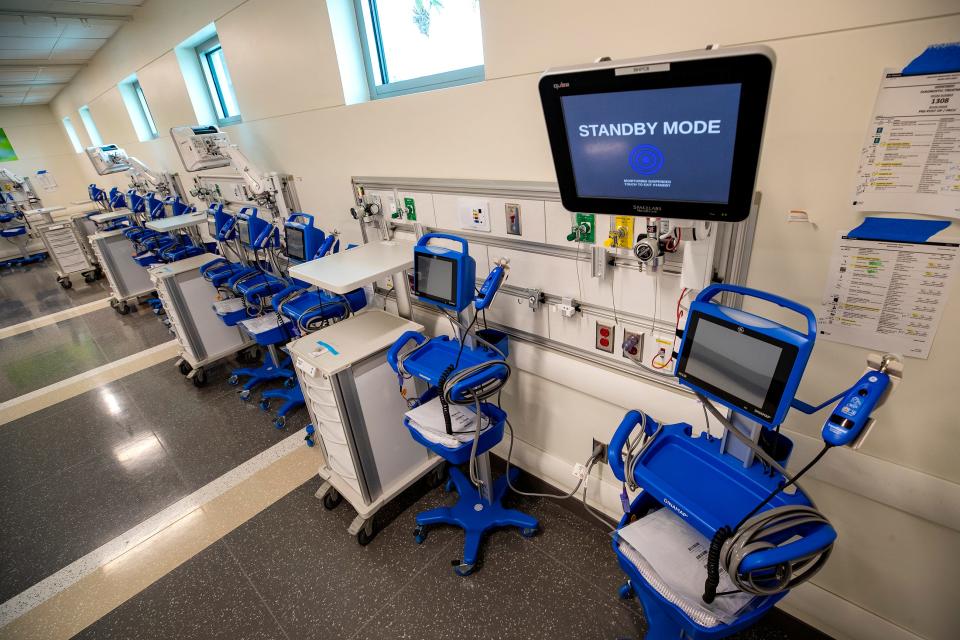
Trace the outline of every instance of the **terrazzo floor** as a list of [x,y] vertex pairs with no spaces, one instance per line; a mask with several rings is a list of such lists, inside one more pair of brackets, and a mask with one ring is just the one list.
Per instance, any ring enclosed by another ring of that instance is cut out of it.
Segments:
[[17,267],[0,268],[0,328],[20,323],[110,296],[109,286],[105,277],[88,285],[80,275],[71,277],[73,288],[66,290],[62,289],[57,282],[55,269],[51,260],[47,260],[41,263]]
[[[614,639],[643,637],[646,625],[638,603],[617,598],[617,588],[623,581],[606,533],[597,523],[547,500],[522,498],[514,503],[540,519],[544,532],[532,539],[524,539],[514,531],[497,531],[486,539],[481,570],[465,579],[454,575],[450,562],[460,554],[463,534],[450,527],[433,528],[421,546],[414,543],[411,523],[415,513],[456,499],[440,490],[416,484],[394,503],[381,521],[385,524],[369,546],[361,548],[346,530],[355,512],[345,503],[328,512],[314,495],[319,481],[312,479],[77,635],[85,640],[174,638],[185,639],[246,638],[281,639],[478,638],[529,639],[538,638]],[[827,638],[776,610],[750,631],[733,637],[743,640],[790,640]]]

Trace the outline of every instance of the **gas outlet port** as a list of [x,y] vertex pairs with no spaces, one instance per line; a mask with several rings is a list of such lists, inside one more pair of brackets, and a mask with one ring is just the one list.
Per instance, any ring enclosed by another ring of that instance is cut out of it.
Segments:
[[636,332],[625,329],[623,341],[621,347],[623,357],[631,360],[637,362],[642,360],[644,344],[644,333],[640,332]]

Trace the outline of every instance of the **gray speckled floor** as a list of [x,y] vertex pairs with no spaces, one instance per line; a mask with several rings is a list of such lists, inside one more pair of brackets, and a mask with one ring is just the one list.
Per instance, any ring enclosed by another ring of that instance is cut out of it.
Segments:
[[[416,545],[412,538],[413,514],[454,499],[440,491],[414,485],[384,516],[388,523],[368,547],[359,547],[345,529],[355,513],[345,503],[330,513],[313,495],[319,481],[311,480],[79,634],[85,640],[182,638],[366,639],[371,638],[546,638],[611,639],[643,637],[645,622],[638,603],[618,600],[615,589],[624,581],[605,533],[598,525],[549,501],[522,499],[517,506],[536,515],[544,526],[543,533],[530,541],[509,530],[495,532],[486,539],[482,570],[467,578],[454,576],[450,563],[461,551],[462,534],[454,528],[433,528],[424,544]],[[747,633],[735,636],[741,640],[827,638],[776,611]]]
[[208,387],[197,389],[181,376],[171,360],[80,395],[0,427],[0,602],[5,601],[242,463],[304,426],[307,420],[304,409],[289,416],[287,428],[279,432],[271,424],[272,416],[238,400],[234,388],[226,385],[226,366],[210,370]]
[[106,278],[87,284],[80,275],[70,277],[74,288],[67,290],[62,289],[56,281],[56,273],[52,262],[48,259],[42,263],[20,267],[0,269],[0,327],[5,327],[108,297],[110,293]]
[[173,339],[171,333],[152,312],[148,306],[142,305],[126,316],[119,315],[111,308],[99,309],[83,315],[0,340],[0,403]]

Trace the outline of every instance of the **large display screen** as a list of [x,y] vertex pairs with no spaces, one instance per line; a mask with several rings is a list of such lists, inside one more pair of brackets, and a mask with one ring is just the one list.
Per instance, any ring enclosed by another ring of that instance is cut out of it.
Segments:
[[304,230],[292,227],[285,228],[286,242],[286,253],[289,258],[302,262],[306,260],[304,242]]
[[726,204],[729,198],[741,89],[740,83],[564,96],[561,100],[577,194],[582,197],[640,200],[669,200]]
[[548,70],[537,83],[563,208],[575,212],[735,222],[747,218],[755,199],[755,184],[775,58],[768,47],[753,46],[688,52],[619,61],[610,61]]
[[685,374],[711,386],[720,389],[747,404],[760,408],[764,406],[773,382],[783,351],[782,347],[753,337],[701,317],[695,329],[695,335],[689,350],[684,369]]
[[438,256],[415,253],[415,292],[418,296],[452,305],[456,305],[457,291],[455,260]]

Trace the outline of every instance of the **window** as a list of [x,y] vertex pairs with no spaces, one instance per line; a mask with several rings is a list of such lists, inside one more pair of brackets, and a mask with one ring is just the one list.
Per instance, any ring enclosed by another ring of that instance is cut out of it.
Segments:
[[231,124],[240,120],[240,112],[224,56],[223,50],[218,37],[214,36],[200,45],[196,49],[210,96],[212,101],[220,124]]
[[159,135],[154,121],[145,97],[142,87],[138,81],[134,81],[133,86],[137,99],[150,132],[153,138],[157,138]]
[[464,84],[484,80],[483,53],[479,0],[355,0],[357,16],[371,97],[379,98]]
[[144,142],[156,139],[159,135],[142,87],[135,73],[118,83],[118,89],[129,115],[139,141]]
[[79,109],[80,118],[86,129],[91,141],[94,146],[102,146],[103,142],[102,138],[93,120],[88,106],[84,106]]
[[82,153],[83,148],[74,126],[68,116],[62,120],[69,139],[76,153]]

